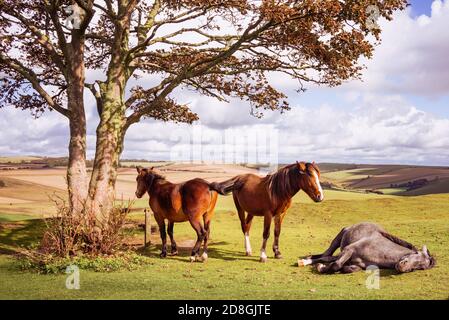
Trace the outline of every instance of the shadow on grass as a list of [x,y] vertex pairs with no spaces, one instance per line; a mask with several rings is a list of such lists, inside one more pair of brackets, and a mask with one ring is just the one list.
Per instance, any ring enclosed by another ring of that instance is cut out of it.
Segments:
[[[248,260],[251,258],[240,252],[233,251],[220,248],[216,248],[215,246],[222,246],[230,243],[223,241],[218,242],[213,242],[209,244],[208,250],[208,254],[209,258],[219,259],[227,261],[244,260]],[[178,245],[178,255],[174,256],[170,255],[170,245],[167,245],[167,255],[166,259],[171,259],[179,261],[190,262],[189,258],[190,258],[193,246],[182,246]],[[159,257],[161,252],[161,244],[153,244],[146,248],[140,248],[138,252],[143,255],[153,257]]]
[[42,219],[37,219],[33,220],[29,220],[11,223],[0,223],[0,253],[9,254],[15,253],[14,248],[23,247],[29,247],[37,244],[41,239],[43,233],[46,227],[45,221]]
[[401,275],[402,274],[393,269],[380,269],[380,276],[383,277],[393,277]]
[[[338,274],[343,275],[350,274],[352,273],[344,273],[340,272],[334,273],[321,273],[317,271],[315,267],[311,266],[306,266],[300,267],[299,268],[297,263],[293,263],[289,266],[303,269],[308,268],[309,272],[314,274],[323,275],[334,275]],[[380,277],[389,278],[393,278],[402,274],[393,269],[380,269]],[[365,270],[359,270],[361,271],[356,271],[359,272],[365,272]]]

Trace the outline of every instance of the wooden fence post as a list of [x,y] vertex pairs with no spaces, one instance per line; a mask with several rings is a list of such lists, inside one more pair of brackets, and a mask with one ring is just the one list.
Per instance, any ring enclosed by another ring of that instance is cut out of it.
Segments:
[[145,209],[144,211],[145,213],[145,226],[144,243],[144,247],[146,247],[149,245],[151,245],[151,233],[150,210]]

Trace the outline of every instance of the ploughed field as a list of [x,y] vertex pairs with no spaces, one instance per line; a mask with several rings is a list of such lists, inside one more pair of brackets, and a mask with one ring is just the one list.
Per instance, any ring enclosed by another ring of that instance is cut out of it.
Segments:
[[410,166],[406,165],[352,165],[330,164],[320,164],[323,171],[323,180],[329,182],[334,186],[338,188],[342,188],[354,191],[356,190],[363,191],[376,191],[381,193],[408,196],[444,193],[449,193],[449,167]]
[[[272,234],[268,246],[269,261],[264,264],[259,263],[258,251],[262,241],[262,219],[255,217],[251,233],[251,241],[254,257],[244,256],[244,244],[239,221],[231,196],[220,196],[213,221],[208,263],[189,263],[190,251],[195,234],[189,223],[175,224],[175,238],[180,248],[180,256],[159,259],[160,242],[158,233],[152,234],[152,245],[146,249],[139,248],[143,243],[143,230],[137,225],[143,221],[143,209],[147,206],[148,198],[136,201],[129,217],[134,228],[126,240],[138,247],[137,253],[143,257],[144,263],[136,269],[110,272],[96,272],[84,269],[80,273],[80,290],[69,290],[65,288],[66,274],[41,275],[34,272],[20,270],[13,255],[20,246],[33,246],[38,243],[45,225],[42,217],[50,217],[55,209],[48,195],[64,197],[64,169],[16,170],[0,171],[0,299],[77,299],[81,298],[124,299],[414,299],[448,299],[449,292],[449,194],[442,193],[419,196],[397,196],[392,192],[381,194],[360,192],[363,188],[350,187],[356,175],[366,180],[368,167],[356,168],[343,166],[330,168],[323,165],[323,178],[336,184],[347,184],[345,190],[325,190],[325,202],[315,204],[301,191],[296,197],[283,223],[280,246],[284,259],[275,260],[271,251]],[[341,228],[362,221],[378,222],[390,232],[421,247],[424,243],[437,258],[437,265],[434,269],[399,275],[392,271],[381,271],[380,289],[366,289],[367,273],[319,275],[309,267],[297,267],[297,257],[324,251]],[[254,169],[235,165],[215,165],[156,163],[160,170],[172,181],[180,181],[199,176],[211,181],[219,181],[243,172],[258,172]],[[135,170],[131,168],[120,169],[116,196],[125,200],[133,197],[135,189]],[[371,167],[369,176],[388,175],[387,168]],[[446,188],[442,172],[438,172],[440,183]],[[399,172],[406,168],[392,168]],[[408,181],[409,175],[401,181]]]

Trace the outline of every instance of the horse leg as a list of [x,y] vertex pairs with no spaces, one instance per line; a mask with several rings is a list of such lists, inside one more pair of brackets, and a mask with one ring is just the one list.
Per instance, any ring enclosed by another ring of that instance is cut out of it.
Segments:
[[160,235],[162,242],[162,249],[160,256],[161,258],[165,258],[167,256],[166,245],[166,228],[164,219],[158,219],[158,221],[157,221],[160,233]]
[[314,265],[320,263],[330,263],[336,261],[338,258],[338,256],[324,256],[314,259],[302,259],[298,261],[298,266]]
[[333,262],[331,263],[326,265],[319,263],[317,265],[317,271],[320,273],[334,273],[340,271],[344,265],[351,257],[353,253],[353,249],[345,249],[336,257],[337,259]]
[[191,226],[193,227],[197,234],[197,239],[196,243],[193,248],[192,251],[190,259],[191,262],[199,260],[199,253],[201,245],[206,235],[206,231],[201,223],[198,219],[194,218],[190,220]]
[[356,272],[362,270],[362,268],[360,266],[356,265],[346,265],[342,267],[341,272],[344,273],[351,273]]
[[279,249],[279,239],[281,231],[281,227],[283,219],[285,215],[283,212],[281,215],[277,215],[275,218],[274,240],[273,245],[273,250],[276,259],[281,259],[282,257],[282,255]]
[[[321,258],[321,257],[332,256],[335,251],[340,247],[343,236],[347,230],[347,228],[343,228],[339,233],[334,239],[329,247],[324,253],[316,255],[312,255],[307,258],[309,259],[303,259],[306,260],[311,260]],[[307,263],[305,265],[309,264],[311,263]]]
[[252,255],[252,250],[250,242],[249,233],[251,227],[252,221],[254,216],[251,214],[249,212],[246,218],[244,231],[245,243],[245,249],[247,257]]
[[260,256],[260,262],[265,262],[267,261],[266,248],[267,241],[269,237],[270,233],[270,231],[272,216],[271,212],[267,212],[264,216],[264,224],[263,239]]
[[202,261],[205,262],[207,261],[208,257],[208,241],[210,236],[210,232],[211,216],[208,212],[207,214],[203,216],[204,225],[205,233],[203,248]]
[[170,238],[171,246],[171,255],[176,256],[174,255],[178,255],[177,245],[174,239],[174,232],[173,234],[174,226],[174,222],[169,222],[168,225],[168,233]]
[[251,226],[251,224],[253,217],[252,213],[251,215],[249,212],[245,218],[245,212],[239,203],[237,195],[233,193],[234,202],[238,213],[241,224],[241,228],[244,235],[244,239],[245,251],[247,256],[251,256],[252,254],[252,250],[249,237],[249,233]]
[[212,218],[214,214],[214,209],[218,198],[218,194],[216,192],[212,192],[211,195],[211,201],[209,204],[207,211],[203,216],[204,227],[206,232],[205,234],[203,247],[202,262],[206,262],[208,258],[208,242],[210,238],[210,227]]

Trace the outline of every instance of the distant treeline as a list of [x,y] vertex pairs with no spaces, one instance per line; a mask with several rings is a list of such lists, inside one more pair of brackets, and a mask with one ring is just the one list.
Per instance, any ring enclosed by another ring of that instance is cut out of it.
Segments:
[[[6,170],[11,169],[33,169],[46,168],[61,167],[59,166],[66,167],[68,164],[68,157],[42,157],[42,158],[30,160],[23,160],[19,162],[15,161],[11,161],[5,162],[0,165],[0,169]],[[93,160],[87,160],[85,164],[89,167],[93,165]]]
[[[407,191],[409,191],[423,187],[429,184],[431,182],[430,181],[424,178],[422,179],[420,179],[399,184],[391,184],[390,187],[393,188],[406,188]],[[438,181],[439,179],[439,177],[435,177],[434,181]]]

